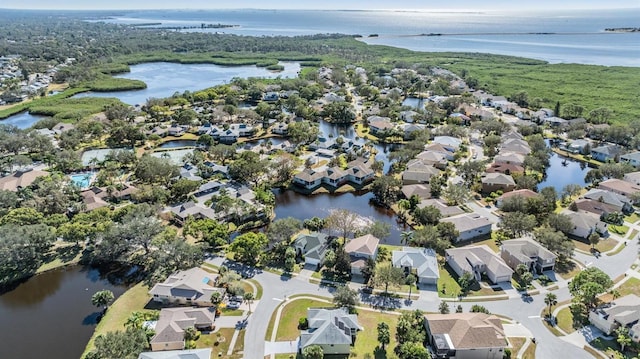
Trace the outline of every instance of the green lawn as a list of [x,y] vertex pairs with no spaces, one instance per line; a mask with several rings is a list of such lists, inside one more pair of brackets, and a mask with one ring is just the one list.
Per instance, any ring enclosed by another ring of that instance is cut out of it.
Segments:
[[[205,334],[201,334],[200,338],[196,341],[196,348],[212,348],[211,359],[220,357],[221,358],[239,359],[244,356],[238,352],[242,351],[244,346],[244,330],[240,332],[231,356],[227,356],[227,352],[232,338],[235,331],[233,328],[221,328],[215,333]],[[218,356],[218,352],[223,355]],[[220,338],[220,342],[218,342],[218,338]]]
[[640,221],[640,215],[639,215],[634,212],[634,213],[631,214],[624,219],[626,223],[627,222],[632,223],[632,224],[637,222]]
[[[544,320],[543,322],[546,328],[550,331],[556,336],[564,336],[564,334],[559,331],[555,326],[551,326],[548,321]],[[546,313],[546,311],[544,311],[543,314]]]
[[522,359],[535,359],[535,353],[537,344],[531,342],[523,354]]
[[253,279],[247,279],[247,281],[251,282],[257,289],[257,293],[255,297],[256,300],[261,299],[263,294],[263,289],[259,282],[257,280]]
[[516,357],[517,354],[522,347],[525,342],[526,342],[526,338],[522,337],[509,337],[508,339],[512,346],[511,350],[512,356],[510,357]]
[[558,312],[556,319],[558,327],[568,334],[573,332],[578,328],[574,328],[573,323],[573,317],[569,307],[565,307]]
[[[450,268],[448,264],[447,264],[439,269],[440,277],[438,280],[438,296],[445,298],[456,298],[461,293],[461,289],[457,281],[457,274]],[[500,295],[505,293],[502,289],[495,290],[489,287],[482,286],[476,282],[466,297],[483,296]],[[445,289],[444,294],[443,289]]]
[[115,301],[108,310],[106,314],[98,324],[91,338],[88,343],[82,356],[83,357],[93,348],[93,344],[96,337],[102,334],[113,331],[124,330],[124,325],[127,319],[133,311],[146,311],[144,308],[151,298],[148,293],[149,288],[142,283],[139,283],[128,290]]
[[[352,351],[356,353],[355,358],[364,358],[367,353],[371,355],[372,358],[385,358],[393,353],[395,339],[396,328],[399,316],[395,314],[375,312],[363,310],[359,310],[358,315],[358,322],[365,329],[358,333],[354,347]],[[384,352],[375,350],[379,344],[377,340],[377,326],[379,322],[384,322],[388,324],[390,328],[391,339],[391,344],[387,345]]]
[[[618,293],[623,296],[630,294],[640,295],[640,279],[634,277],[630,278],[617,288]],[[600,300],[604,302],[609,302],[613,300],[613,296],[608,293],[599,297]]]
[[608,227],[609,231],[612,233],[614,233],[624,237],[629,230],[629,227],[625,225],[618,226],[618,225],[609,224]]
[[593,347],[605,353],[607,357],[611,358],[620,359],[628,359],[635,358],[634,354],[628,351],[623,352],[625,353],[620,352],[620,347],[618,343],[614,340],[607,340],[602,338],[598,338],[590,342]]
[[573,278],[581,269],[575,262],[566,260],[568,261],[557,262],[555,268],[555,272],[559,274],[562,278],[567,279]]
[[[298,328],[299,319],[307,316],[307,308],[318,307],[333,307],[332,304],[323,302],[318,300],[308,299],[298,299],[286,303],[281,315],[279,324],[277,329],[276,340],[278,341],[295,340],[300,335],[300,331]],[[267,330],[267,337],[269,341],[271,337],[271,332]],[[272,317],[272,323],[275,318],[276,313],[275,311]]]
[[51,270],[61,267],[78,263],[82,255],[82,247],[74,244],[64,244],[56,247],[47,255],[45,260],[43,264],[38,269],[36,273],[40,273]]
[[470,243],[465,243],[465,245],[469,244],[478,245],[486,245],[490,248],[495,252],[497,253],[500,251],[500,247],[497,244],[495,238],[494,239],[492,234],[492,238],[486,239],[481,241]]
[[633,240],[634,240],[638,233],[638,230],[637,229],[633,229],[631,232],[631,233],[628,237],[628,239]]
[[[601,239],[598,243],[595,248],[602,253],[607,252],[612,249],[617,245],[618,241],[612,238],[608,238],[604,239]],[[586,252],[590,252],[592,247],[591,244],[581,241],[576,240],[572,240],[577,250],[578,249]]]

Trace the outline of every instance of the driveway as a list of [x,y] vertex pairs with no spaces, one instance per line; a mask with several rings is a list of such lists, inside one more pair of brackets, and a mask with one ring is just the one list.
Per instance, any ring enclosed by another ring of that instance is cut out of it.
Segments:
[[530,330],[525,327],[521,324],[517,323],[519,324],[503,324],[504,331],[506,336],[509,337],[524,337],[529,338],[533,337],[533,336]]
[[265,346],[264,357],[272,354],[278,354],[297,353],[298,349],[299,337],[295,340],[291,341],[283,341],[271,342],[269,341],[265,342]]

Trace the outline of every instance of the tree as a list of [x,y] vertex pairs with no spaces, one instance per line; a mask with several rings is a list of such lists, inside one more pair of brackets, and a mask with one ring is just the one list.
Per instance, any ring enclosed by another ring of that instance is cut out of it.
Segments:
[[373,236],[383,240],[390,236],[391,224],[385,222],[377,220],[373,222],[363,230],[364,233],[373,235]]
[[136,329],[141,329],[144,322],[146,320],[144,312],[136,311],[135,311],[130,314],[125,323],[125,327],[127,328]]
[[[461,164],[458,168],[458,173],[462,178],[467,189],[469,188],[474,184],[480,179],[480,175],[485,171],[485,163],[482,161],[468,161]],[[500,137],[497,138],[500,139]]]
[[229,175],[236,180],[243,183],[256,183],[261,176],[266,170],[268,166],[267,162],[261,159],[259,154],[251,151],[245,151],[240,154],[239,158],[229,165]]
[[441,301],[440,306],[439,304],[439,309],[438,309],[441,314],[449,314],[450,312],[450,308],[446,301]]
[[621,327],[617,328],[615,332],[617,336],[616,339],[617,343],[621,346],[621,352],[625,353],[624,352],[626,346],[632,343],[632,339],[629,335],[629,329],[625,326],[619,326]]
[[198,181],[194,181],[187,179],[183,178],[175,182],[171,185],[171,192],[172,198],[179,202],[183,201],[187,198],[188,194],[194,191],[199,188],[200,184]]
[[558,213],[550,213],[548,217],[547,216],[547,221],[550,227],[557,231],[568,233],[573,230],[573,224],[570,217],[564,214]]
[[401,344],[409,342],[422,343],[426,340],[426,329],[424,325],[425,320],[423,312],[419,310],[416,310],[412,312],[403,312],[398,320],[396,331],[396,341]]
[[338,307],[347,307],[351,312],[358,303],[358,292],[350,288],[346,285],[343,285],[336,288],[335,292],[333,294],[333,303]]
[[318,136],[319,132],[319,128],[314,124],[308,121],[302,121],[298,122],[293,122],[288,125],[287,133],[291,141],[296,144],[307,144],[312,142],[316,140]]
[[236,260],[250,265],[254,265],[256,264],[261,253],[263,252],[268,241],[266,235],[262,233],[258,233],[248,232],[237,237],[229,247],[230,251],[234,252]]
[[376,285],[384,285],[385,289],[385,293],[388,293],[389,286],[395,287],[401,285],[404,281],[404,273],[401,268],[394,267],[389,263],[381,263],[376,266],[374,274],[373,281]]
[[243,294],[243,300],[248,304],[249,310],[249,314],[251,311],[251,305],[253,302],[255,298],[253,292],[248,292]]
[[511,238],[515,238],[521,236],[530,231],[533,230],[537,223],[535,215],[528,215],[523,213],[517,212],[508,212],[503,215],[502,220],[498,223],[498,227],[504,230]]
[[403,231],[402,233],[401,231],[401,236],[400,240],[401,244],[408,244],[412,241],[414,232],[410,231]]
[[405,283],[409,286],[409,300],[411,300],[411,295],[412,287],[416,284],[417,280],[416,276],[412,274],[408,274],[405,279]]
[[383,176],[378,178],[373,182],[371,186],[371,190],[374,195],[375,200],[380,204],[386,207],[388,207],[398,198],[402,184],[399,178],[391,176]]
[[311,345],[302,349],[302,357],[305,359],[323,359],[324,355],[323,348],[318,345]]
[[572,241],[567,238],[562,232],[556,231],[552,228],[548,226],[543,226],[536,229],[533,235],[535,240],[542,244],[542,245],[562,258],[568,258],[572,256],[574,247],[575,247]]
[[95,348],[90,354],[92,359],[110,359],[114,358],[131,359],[137,359],[141,352],[148,348],[148,341],[146,332],[141,329],[128,329],[125,331],[106,332],[106,334],[98,336],[95,341]]
[[430,359],[431,357],[428,350],[424,346],[421,342],[406,342],[399,345],[396,349],[396,353],[399,359]]
[[484,306],[473,304],[470,310],[470,312],[475,313],[479,313],[490,314],[489,310],[484,307]]
[[91,298],[91,302],[94,306],[99,307],[103,307],[103,312],[106,312],[109,306],[113,301],[114,299],[114,295],[112,291],[108,290],[102,290],[93,294]]
[[341,233],[346,242],[346,240],[350,234],[356,230],[358,226],[358,222],[360,218],[358,214],[345,209],[337,209],[332,211],[326,219],[326,227],[336,232]]
[[179,170],[177,166],[171,163],[168,159],[145,155],[139,159],[134,171],[136,178],[148,184],[160,184],[167,185],[171,179],[177,177],[179,174]]
[[269,245],[274,245],[280,243],[284,243],[288,244],[294,234],[302,230],[302,222],[296,218],[290,217],[286,217],[288,218],[279,219],[272,222],[269,226],[267,230],[267,236],[269,240]]
[[414,219],[418,224],[425,225],[434,225],[438,224],[439,220],[441,219],[442,215],[439,209],[434,206],[429,205],[422,208],[418,208],[414,211],[413,215]]
[[390,342],[391,337],[389,325],[385,322],[380,322],[377,326],[377,339],[383,351],[386,347]]
[[548,315],[551,316],[551,308],[557,304],[557,298],[556,294],[552,293],[553,292],[548,292],[545,296],[544,301],[545,303],[548,307]]
[[467,202],[470,197],[470,191],[468,187],[455,185],[449,183],[442,193],[442,197],[446,200],[448,205],[457,205],[462,204]]
[[588,308],[592,308],[596,306],[598,302],[597,296],[604,292],[613,285],[611,278],[601,270],[595,267],[588,267],[588,268],[578,273],[569,284],[569,291],[574,297]]
[[475,278],[472,273],[468,272],[465,271],[458,279],[458,284],[460,285],[462,294],[465,295],[470,291],[475,282]]
[[227,244],[230,238],[228,226],[225,224],[220,223],[212,219],[199,219],[195,220],[191,218],[188,218],[184,226],[184,233],[192,236],[207,243],[211,247],[215,249]]
[[210,299],[211,303],[217,308],[218,306],[222,301],[223,297],[221,292],[216,291],[212,293]]
[[233,159],[236,153],[234,146],[223,144],[218,144],[209,148],[209,153],[215,161],[220,162],[224,166],[227,162],[229,160]]
[[463,309],[461,305],[459,303],[458,306],[456,308],[456,313],[462,313],[463,311]]
[[600,236],[598,233],[594,232],[592,232],[588,237],[588,241],[591,245],[593,250],[596,247],[600,240]]

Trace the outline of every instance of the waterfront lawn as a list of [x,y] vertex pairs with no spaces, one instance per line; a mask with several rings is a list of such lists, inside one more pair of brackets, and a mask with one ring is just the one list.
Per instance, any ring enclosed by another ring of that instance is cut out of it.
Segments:
[[133,311],[152,311],[145,308],[151,298],[148,293],[149,288],[141,282],[129,289],[116,300],[109,308],[107,312],[97,325],[91,338],[88,343],[82,356],[83,357],[93,349],[94,341],[97,337],[108,332],[125,330],[124,326],[127,319]]
[[38,269],[36,273],[40,273],[58,268],[64,266],[78,263],[82,255],[83,247],[74,244],[66,243],[56,246],[51,252],[47,254],[43,263]]
[[[277,329],[276,340],[277,341],[295,340],[300,334],[300,330],[298,329],[299,319],[307,316],[307,308],[332,308],[333,304],[318,300],[310,299],[298,299],[284,303],[285,307],[282,311],[279,324]],[[277,311],[276,310],[273,314],[270,325],[271,329],[275,324],[275,319]],[[271,331],[267,330],[267,339],[270,340],[272,328]]]

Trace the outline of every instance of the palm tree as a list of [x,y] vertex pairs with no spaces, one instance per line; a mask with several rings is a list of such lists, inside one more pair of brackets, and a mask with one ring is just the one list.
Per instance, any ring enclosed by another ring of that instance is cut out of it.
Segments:
[[548,315],[551,316],[551,307],[557,304],[557,298],[556,294],[550,292],[548,293],[547,293],[544,299],[545,304],[548,306]]
[[406,221],[406,212],[410,209],[411,205],[410,201],[405,199],[402,199],[398,201],[399,214],[398,212],[400,218],[403,222]]
[[404,244],[409,244],[413,238],[413,232],[411,231],[405,231],[401,232],[401,243]]
[[406,278],[406,284],[409,285],[409,300],[411,300],[411,293],[413,285],[415,285],[417,281],[417,279],[413,274],[409,274]]
[[217,310],[219,304],[221,303],[222,299],[222,295],[221,293],[216,291],[211,294],[210,300],[216,309]]
[[140,329],[142,326],[142,324],[145,320],[145,314],[139,311],[135,311],[130,314],[130,315],[125,323],[125,328]]
[[244,301],[248,304],[249,308],[249,314],[251,311],[251,305],[253,301],[255,298],[253,293],[251,292],[246,292],[243,297]]
[[91,298],[91,302],[94,306],[99,307],[103,307],[103,312],[106,312],[109,306],[113,301],[114,299],[114,295],[112,291],[108,290],[102,290],[93,294]]

